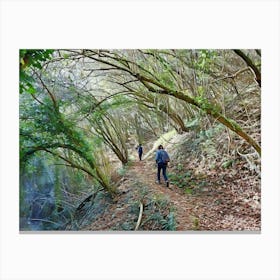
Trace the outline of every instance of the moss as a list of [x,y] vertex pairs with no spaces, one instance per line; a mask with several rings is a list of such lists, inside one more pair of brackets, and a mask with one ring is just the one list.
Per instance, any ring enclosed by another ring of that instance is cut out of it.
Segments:
[[231,119],[225,118],[231,125],[235,131],[239,131],[242,130],[240,126],[233,120]]
[[214,116],[217,114],[220,114],[221,110],[221,107],[217,104],[213,104],[209,102],[207,98],[202,95],[198,95],[200,96],[194,97],[195,102],[198,104],[199,108],[210,114]]

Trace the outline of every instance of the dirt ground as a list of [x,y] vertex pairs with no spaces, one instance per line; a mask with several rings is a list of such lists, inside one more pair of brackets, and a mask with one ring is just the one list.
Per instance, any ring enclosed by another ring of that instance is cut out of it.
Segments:
[[[144,205],[143,216],[147,215],[146,207],[147,199],[141,199],[141,189],[145,188],[146,196],[152,197],[155,195],[163,197],[169,202],[168,207],[172,208],[175,216],[176,226],[176,231],[191,231],[195,230],[212,231],[260,231],[261,227],[260,194],[258,190],[250,189],[247,185],[242,187],[242,172],[235,172],[235,177],[226,176],[228,172],[213,172],[203,179],[207,182],[207,187],[199,188],[191,194],[186,192],[170,180],[170,184],[168,188],[163,184],[156,184],[156,167],[154,162],[147,160],[141,161],[134,161],[127,171],[122,183],[119,187],[119,194],[115,199],[115,203],[109,206],[104,214],[97,219],[90,225],[85,228],[85,230],[100,230],[104,231],[117,230],[125,230],[124,224],[131,220],[130,231],[137,220],[139,212],[137,201],[141,201]],[[158,228],[140,227],[139,230],[161,230]],[[130,209],[132,200],[137,212],[131,213]],[[167,174],[172,169],[168,168]]]

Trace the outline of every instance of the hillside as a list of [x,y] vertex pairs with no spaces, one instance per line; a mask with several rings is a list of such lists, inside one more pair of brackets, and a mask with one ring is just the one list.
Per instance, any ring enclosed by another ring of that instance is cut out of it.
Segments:
[[[20,231],[39,231],[43,230],[70,231],[222,231],[259,231],[261,227],[261,60],[261,51],[257,49],[234,50],[206,49],[149,49],[111,50],[79,49],[59,50],[49,49],[35,50],[23,49],[19,51],[20,89],[19,155],[20,169]],[[156,184],[156,174],[155,153],[159,145],[163,145],[171,159],[167,169],[170,183],[169,188]],[[144,147],[143,161],[139,162],[136,148],[140,143]]]
[[[140,225],[137,230],[165,230],[190,231],[194,230],[235,231],[245,230],[254,231],[260,230],[261,213],[259,180],[254,171],[250,171],[245,161],[237,158],[235,163],[229,167],[225,168],[216,165],[208,170],[198,168],[199,157],[195,158],[197,151],[190,152],[182,150],[183,145],[186,150],[192,148],[185,144],[190,137],[190,133],[182,135],[176,135],[170,139],[166,147],[172,159],[168,171],[171,184],[168,189],[164,184],[159,185],[155,183],[156,169],[153,150],[149,151],[143,161],[139,161],[136,156],[125,173],[118,188],[118,195],[114,201],[108,201],[104,211],[94,217],[89,214],[91,209],[89,205],[87,216],[92,223],[81,228],[81,230],[92,231],[112,231],[135,230],[140,211],[140,203],[144,206]],[[189,159],[185,161],[185,156]]]

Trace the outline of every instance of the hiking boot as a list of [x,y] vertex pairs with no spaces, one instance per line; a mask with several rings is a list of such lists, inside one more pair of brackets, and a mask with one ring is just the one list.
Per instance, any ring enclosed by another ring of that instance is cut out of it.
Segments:
[[169,185],[169,181],[166,181],[166,186],[168,189]]

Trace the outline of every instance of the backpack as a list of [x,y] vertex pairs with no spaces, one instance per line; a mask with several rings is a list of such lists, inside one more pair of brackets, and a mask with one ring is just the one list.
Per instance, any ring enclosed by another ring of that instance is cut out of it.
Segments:
[[160,156],[160,160],[159,161],[167,164],[170,160],[170,159],[167,152],[164,150],[162,150],[159,152]]

